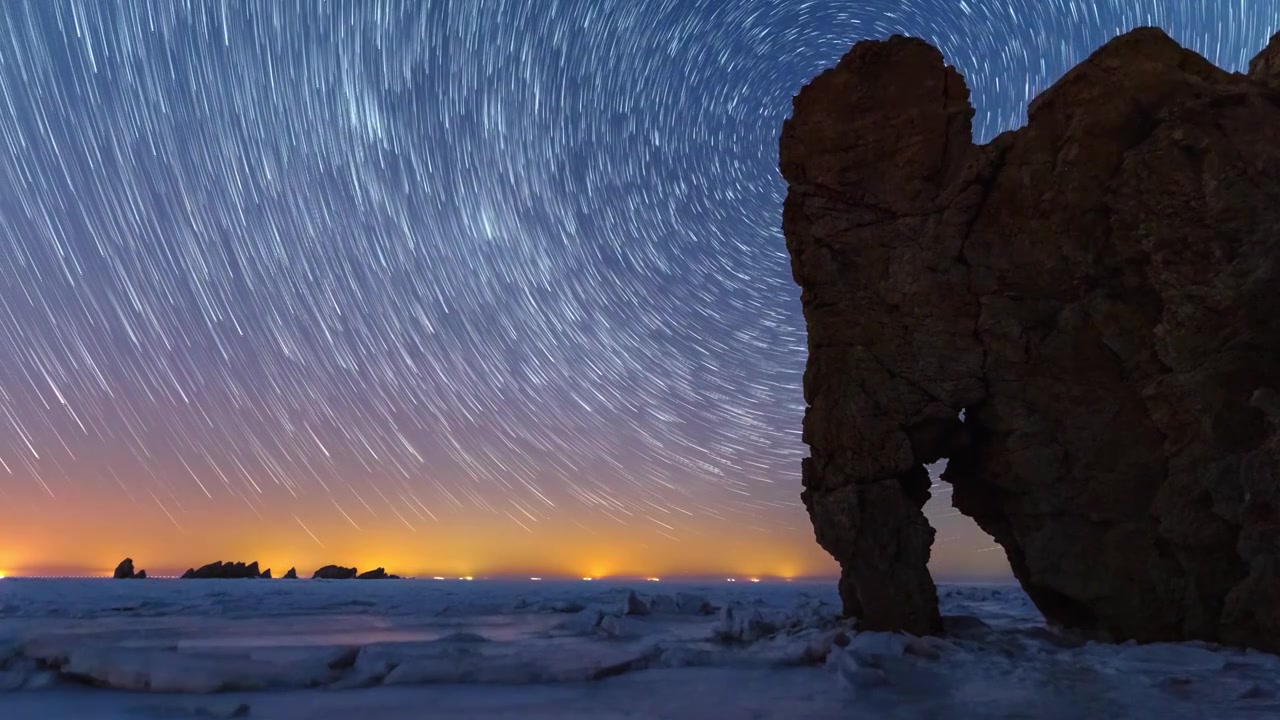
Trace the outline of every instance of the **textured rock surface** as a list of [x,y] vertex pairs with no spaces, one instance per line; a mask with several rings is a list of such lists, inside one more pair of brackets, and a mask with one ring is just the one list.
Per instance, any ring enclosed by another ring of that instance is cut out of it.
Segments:
[[1249,69],[1249,74],[1251,78],[1274,87],[1280,86],[1280,33],[1276,33],[1271,39],[1267,47],[1250,62]]
[[803,493],[819,541],[841,564],[844,607],[868,628],[934,632],[942,627],[927,563],[934,534],[921,511],[931,484],[923,465],[947,457],[953,504],[1002,544],[1018,579],[1049,620],[1104,638],[1149,640],[1195,638],[1280,650],[1280,191],[1280,39],[1275,39],[1244,75],[1225,72],[1153,29],[1139,29],[1107,44],[1030,104],[1028,126],[974,146],[968,88],[935,48],[913,38],[861,43],[799,93],[781,136],[781,170],[790,185],[782,220],[809,331]]

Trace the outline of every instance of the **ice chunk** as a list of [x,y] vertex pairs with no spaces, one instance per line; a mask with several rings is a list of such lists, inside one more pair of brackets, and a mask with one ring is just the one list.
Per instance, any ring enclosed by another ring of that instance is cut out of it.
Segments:
[[224,655],[195,655],[150,649],[85,647],[73,649],[61,671],[65,675],[87,679],[94,684],[116,689],[139,691],[201,693],[237,690],[258,690],[272,688],[299,688],[320,685],[335,680],[338,674],[321,659],[309,662],[274,663],[247,657]]
[[167,718],[197,718],[203,720],[230,720],[236,718],[250,717],[251,708],[249,704],[236,701],[218,702],[204,701],[175,702],[160,704],[153,707],[157,715]]
[[650,607],[638,596],[634,590],[630,590],[624,602],[623,611],[623,615],[642,616],[650,614]]
[[27,680],[27,673],[16,670],[0,670],[0,692],[11,692],[22,688]]
[[772,635],[778,632],[778,626],[765,618],[758,608],[744,608],[727,605],[722,608],[719,620],[713,631],[713,637],[721,641],[750,643]]
[[597,608],[583,610],[573,615],[556,625],[556,629],[569,632],[573,634],[586,635],[595,633],[603,618],[603,613]]
[[560,599],[541,603],[537,606],[542,612],[563,613],[578,613],[585,609],[585,606],[578,602],[570,600]]
[[491,641],[487,638],[474,632],[457,632],[445,636],[439,639],[438,642],[449,643],[487,643]]
[[1115,660],[1117,667],[1122,670],[1128,669],[1132,670],[1166,672],[1178,672],[1199,671],[1204,672],[1221,670],[1225,665],[1225,657],[1219,653],[1187,643],[1177,644],[1161,643],[1128,647],[1120,650]]
[[714,610],[711,604],[702,596],[686,592],[680,592],[675,595],[674,600],[677,612],[681,614],[694,615],[706,615],[711,614]]
[[887,678],[883,670],[863,664],[854,652],[845,648],[835,648],[828,659],[828,664],[834,671],[837,677],[848,687],[855,690],[863,690],[880,686],[887,684]]
[[863,632],[855,634],[848,649],[863,662],[873,662],[882,657],[900,657],[905,654],[909,643],[908,636],[899,633],[877,632]]
[[598,627],[601,633],[608,637],[619,638],[630,638],[639,637],[645,634],[645,628],[640,622],[625,616],[605,615],[601,620]]
[[650,609],[653,614],[676,614],[680,611],[675,601],[670,595],[662,594],[658,594],[651,597],[648,604]]

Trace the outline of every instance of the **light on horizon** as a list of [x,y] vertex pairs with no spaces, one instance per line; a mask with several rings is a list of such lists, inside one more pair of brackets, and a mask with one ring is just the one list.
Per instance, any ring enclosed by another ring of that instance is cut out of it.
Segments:
[[592,581],[595,579],[591,577],[583,577],[582,580],[585,581]]

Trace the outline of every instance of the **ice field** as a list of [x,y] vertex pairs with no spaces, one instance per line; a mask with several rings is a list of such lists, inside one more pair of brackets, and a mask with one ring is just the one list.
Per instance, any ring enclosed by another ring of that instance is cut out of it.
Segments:
[[940,596],[949,632],[943,639],[856,632],[839,615],[834,583],[513,582],[509,581],[0,580],[0,718],[7,720],[102,720],[242,717],[290,720],[428,718],[992,718],[1280,718],[1280,657],[1201,644],[1117,645],[1086,643],[1046,627],[1025,595],[1015,586],[941,586]]

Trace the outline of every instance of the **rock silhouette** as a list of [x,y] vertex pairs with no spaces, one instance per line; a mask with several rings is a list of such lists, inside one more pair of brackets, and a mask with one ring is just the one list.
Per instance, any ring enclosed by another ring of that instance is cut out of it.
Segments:
[[126,557],[117,567],[113,574],[113,579],[145,579],[146,575],[145,570],[135,572],[132,559]]
[[384,568],[379,567],[374,570],[357,575],[357,579],[365,580],[374,579],[401,579],[396,575],[391,575],[387,574]]
[[296,569],[291,567],[285,574],[281,579],[297,579]]
[[1108,43],[1030,103],[1027,125],[981,146],[972,143],[970,91],[937,50],[914,38],[861,43],[799,93],[780,137],[781,170],[789,185],[782,221],[808,328],[803,496],[820,544],[840,562],[843,605],[865,628],[930,633],[941,631],[935,587],[926,566],[935,534],[921,511],[932,485],[924,466],[946,457],[953,504],[1002,544],[1017,579],[1049,620],[1100,639],[1151,641],[1197,639],[1280,651],[1280,360],[1280,35],[1240,75],[1223,71],[1155,29],[1138,29]]
[[319,569],[313,574],[312,579],[355,579],[358,573],[356,568],[349,568],[333,565],[328,565]]
[[242,562],[226,562],[217,561],[195,569],[189,569],[182,575],[180,579],[247,579],[270,578],[270,570],[260,573],[257,561],[246,564]]

